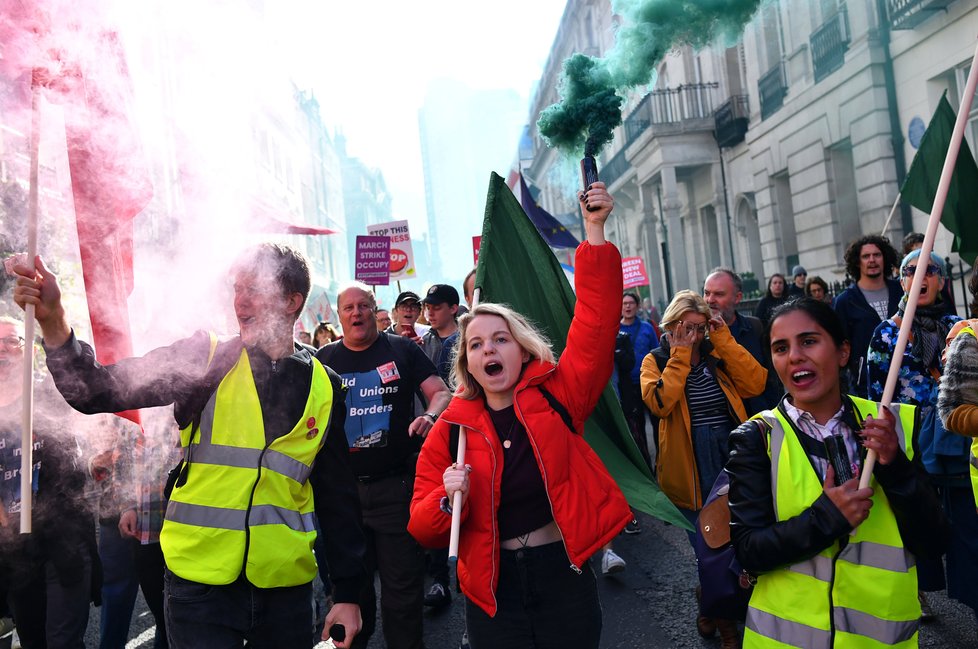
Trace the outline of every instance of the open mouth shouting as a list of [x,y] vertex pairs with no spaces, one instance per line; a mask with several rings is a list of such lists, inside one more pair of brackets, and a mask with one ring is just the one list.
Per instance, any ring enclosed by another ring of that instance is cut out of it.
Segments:
[[490,361],[484,366],[484,370],[488,377],[494,377],[502,373],[504,368],[503,368],[502,364],[497,361]]
[[804,369],[793,372],[791,375],[791,380],[794,385],[798,387],[804,387],[811,384],[817,377],[815,372],[807,369]]

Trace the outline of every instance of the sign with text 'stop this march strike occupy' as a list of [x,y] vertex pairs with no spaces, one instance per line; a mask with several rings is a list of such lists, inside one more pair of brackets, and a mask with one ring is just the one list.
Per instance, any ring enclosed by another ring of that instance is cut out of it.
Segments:
[[361,236],[356,236],[355,279],[369,285],[388,285],[390,278],[390,238],[386,236]]
[[407,220],[401,220],[373,225],[368,225],[367,230],[370,235],[379,236],[388,236],[390,240],[390,280],[397,280],[417,277]]

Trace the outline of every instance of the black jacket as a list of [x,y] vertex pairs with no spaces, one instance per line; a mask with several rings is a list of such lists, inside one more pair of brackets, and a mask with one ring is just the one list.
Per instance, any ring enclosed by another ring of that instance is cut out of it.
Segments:
[[[142,357],[125,359],[109,366],[99,365],[91,347],[72,336],[63,347],[47,350],[47,364],[58,388],[70,405],[84,413],[111,412],[174,404],[174,417],[182,429],[200,414],[213,392],[238,359],[242,348],[240,337],[219,343],[209,367],[210,335],[202,331],[190,337],[152,351]],[[326,368],[335,393],[329,432],[317,457],[310,479],[314,496],[316,514],[323,536],[331,579],[335,585],[335,601],[356,603],[365,571],[363,560],[365,549],[357,487],[349,462],[349,451],[343,430],[346,416],[345,391],[337,374]],[[289,433],[302,415],[312,381],[312,355],[306,347],[298,346],[292,356],[274,362],[257,349],[248,349],[249,359],[262,410],[265,433],[268,441]]]
[[[869,345],[875,330],[882,320],[876,311],[868,302],[858,286],[854,285],[837,295],[833,302],[833,307],[842,322],[847,337],[850,342],[851,350],[848,367],[852,384],[851,393],[862,398],[868,397],[866,359]],[[892,279],[886,279],[886,286],[889,291],[888,318],[896,313],[903,294],[899,281]]]
[[[766,450],[766,435],[756,421],[747,421],[730,434],[730,456],[725,469],[730,478],[729,501],[731,517],[731,536],[738,559],[745,569],[756,574],[806,560],[828,547],[836,540],[847,536],[853,528],[827,495],[821,494],[805,512],[785,521],[778,522],[775,517],[771,487],[771,463]],[[949,527],[936,494],[929,484],[926,474],[918,459],[910,461],[901,452],[896,461],[888,465],[875,464],[874,474],[894,513],[905,548],[919,557],[939,557],[946,549],[949,538]],[[854,432],[859,430],[852,402],[844,396],[847,423]],[[787,418],[783,401],[778,407]],[[914,458],[918,457],[914,435]],[[805,434],[795,430],[799,437]]]

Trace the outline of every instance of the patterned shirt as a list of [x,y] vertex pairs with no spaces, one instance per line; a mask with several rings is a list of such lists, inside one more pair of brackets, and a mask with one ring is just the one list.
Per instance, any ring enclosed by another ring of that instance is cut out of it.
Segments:
[[[899,372],[896,389],[892,401],[916,405],[922,407],[922,418],[928,414],[926,411],[936,406],[939,389],[939,378],[943,366],[937,368],[936,377],[914,352],[914,346],[908,343]],[[888,319],[878,325],[870,342],[867,355],[868,399],[876,401],[881,400],[893,353],[899,333],[899,327],[893,319]],[[948,331],[961,318],[947,314],[940,319]]]
[[[794,406],[787,398],[784,402],[788,416],[798,429],[810,437],[818,441],[822,441],[831,436],[842,435],[852,470],[853,476],[858,475],[859,468],[858,459],[860,455],[860,444],[855,434],[842,418],[845,411],[844,405],[825,425],[817,423],[813,415]],[[818,470],[820,479],[824,480],[828,464],[827,459],[816,456],[810,456]]]

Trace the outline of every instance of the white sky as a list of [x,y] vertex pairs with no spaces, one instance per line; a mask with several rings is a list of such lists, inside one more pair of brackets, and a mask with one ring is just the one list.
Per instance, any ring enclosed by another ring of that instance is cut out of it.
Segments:
[[[440,77],[456,78],[477,89],[514,88],[529,103],[533,84],[540,78],[567,0],[498,0],[492,3],[477,3],[464,0],[430,0],[422,4],[391,0],[344,2],[305,0],[279,0],[269,5],[282,12],[277,31],[287,37],[283,45],[294,50],[289,58],[306,64],[297,71],[301,84],[305,80],[315,90],[326,124],[340,126],[347,137],[348,152],[382,171],[393,197],[394,217],[410,219],[412,233],[427,230],[417,115],[430,80]],[[519,132],[513,134],[512,148],[515,160]]]

